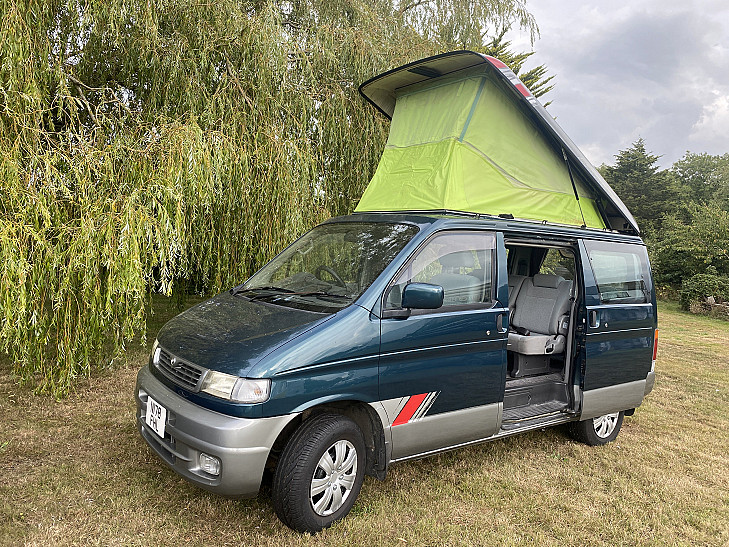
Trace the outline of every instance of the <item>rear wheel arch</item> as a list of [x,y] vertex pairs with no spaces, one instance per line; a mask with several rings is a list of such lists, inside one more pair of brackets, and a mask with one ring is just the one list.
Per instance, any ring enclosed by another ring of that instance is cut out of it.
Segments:
[[568,424],[568,430],[571,436],[578,441],[593,446],[597,446],[606,444],[615,440],[621,428],[625,413],[622,411],[595,417],[595,418],[572,422]]

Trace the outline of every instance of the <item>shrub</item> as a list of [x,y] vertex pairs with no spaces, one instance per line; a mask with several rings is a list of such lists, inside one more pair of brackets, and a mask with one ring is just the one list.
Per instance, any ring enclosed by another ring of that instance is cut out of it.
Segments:
[[712,297],[715,304],[720,304],[729,303],[729,277],[718,274],[715,269],[709,268],[706,273],[694,275],[683,282],[680,294],[680,304],[683,309],[695,312],[702,310],[709,311],[713,306],[707,303],[707,299]]

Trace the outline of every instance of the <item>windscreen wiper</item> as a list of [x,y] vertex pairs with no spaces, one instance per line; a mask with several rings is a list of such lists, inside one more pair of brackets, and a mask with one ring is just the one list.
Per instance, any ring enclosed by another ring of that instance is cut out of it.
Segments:
[[350,299],[350,296],[331,293],[323,291],[312,291],[310,292],[292,292],[291,295],[302,296],[318,296],[331,297],[343,299]]
[[[231,290],[231,295],[236,295],[249,292],[262,291],[276,292],[287,293],[294,293],[295,291],[285,288],[274,286],[265,286],[257,287],[243,288],[243,286],[239,286]],[[264,294],[259,296],[265,296]]]
[[[303,296],[328,297],[340,299],[350,299],[350,296],[331,293],[323,291],[312,291],[298,292],[290,289],[274,286],[260,286],[262,287],[257,287],[234,289],[231,292],[232,295],[236,295],[246,293],[260,291],[265,291],[269,293],[284,293],[285,297],[292,296]],[[273,294],[255,294],[248,297],[251,300],[255,300],[272,297],[279,297],[279,295]]]

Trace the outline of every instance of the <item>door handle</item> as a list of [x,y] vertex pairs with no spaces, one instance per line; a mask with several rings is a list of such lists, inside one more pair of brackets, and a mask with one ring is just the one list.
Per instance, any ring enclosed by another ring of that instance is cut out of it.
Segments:
[[592,309],[589,313],[589,324],[590,328],[597,328],[600,326],[599,317],[598,311]]
[[496,320],[497,328],[498,332],[502,334],[506,333],[508,329],[508,320],[507,318],[507,323],[505,327],[504,324],[504,317],[508,318],[508,314],[509,313],[499,313]]

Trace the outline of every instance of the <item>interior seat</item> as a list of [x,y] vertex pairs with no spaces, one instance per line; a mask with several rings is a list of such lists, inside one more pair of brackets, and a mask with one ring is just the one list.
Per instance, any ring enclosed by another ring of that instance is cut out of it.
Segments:
[[515,310],[516,301],[524,281],[528,277],[524,275],[509,274],[508,279],[508,307],[510,311],[510,322]]
[[565,347],[565,335],[567,331],[572,283],[557,275],[537,274],[532,277],[524,279],[516,300],[508,340],[507,349],[519,354],[528,355],[549,355],[563,352]]

